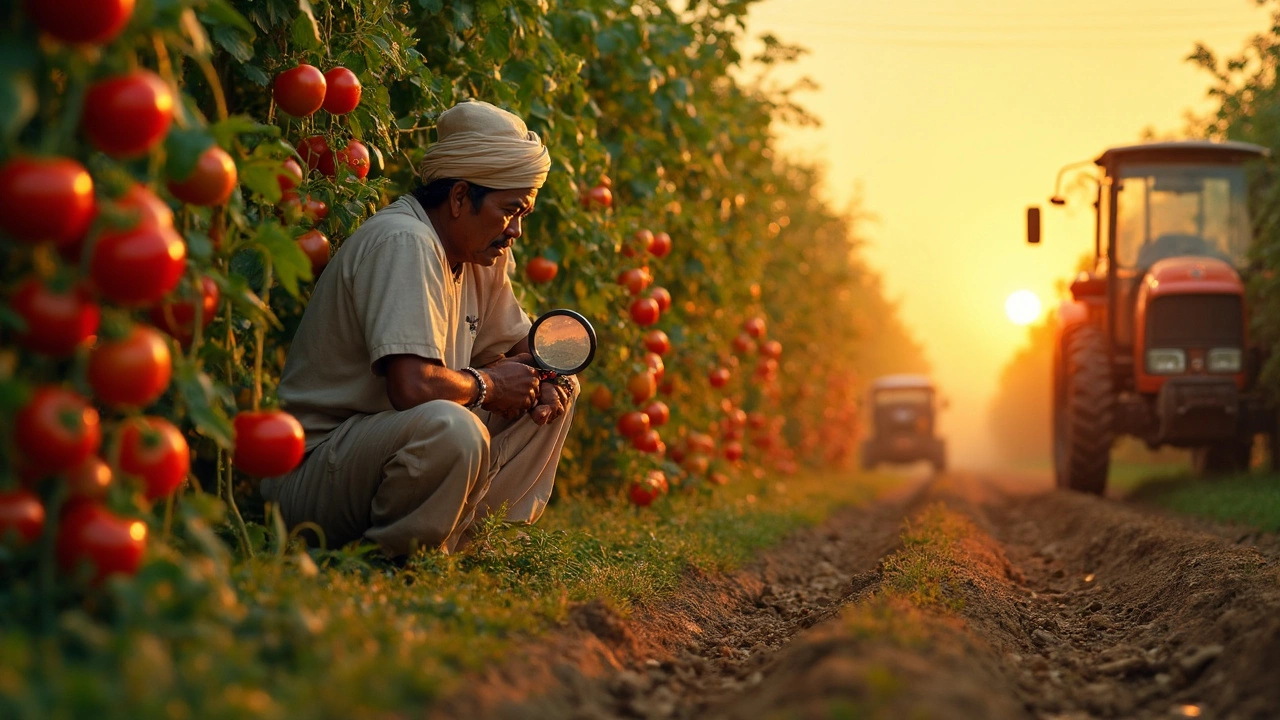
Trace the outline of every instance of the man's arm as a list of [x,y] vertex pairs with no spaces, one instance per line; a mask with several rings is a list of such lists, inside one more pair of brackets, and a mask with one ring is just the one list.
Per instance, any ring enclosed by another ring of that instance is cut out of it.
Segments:
[[[430,401],[441,399],[466,405],[475,401],[479,394],[479,386],[475,376],[468,372],[448,369],[437,360],[431,360],[415,355],[392,355],[385,359],[388,398],[395,410],[405,410]],[[499,362],[478,370],[486,385],[484,408],[500,414],[509,415],[526,411],[534,406],[538,399],[539,382],[536,369],[518,362]]]

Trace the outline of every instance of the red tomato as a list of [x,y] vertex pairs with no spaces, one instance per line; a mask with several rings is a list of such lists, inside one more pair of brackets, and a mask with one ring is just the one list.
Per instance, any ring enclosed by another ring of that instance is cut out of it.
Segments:
[[761,358],[757,364],[755,371],[756,376],[762,379],[771,379],[776,375],[778,368],[778,361],[772,358]]
[[58,473],[75,467],[97,451],[101,443],[101,431],[98,412],[78,393],[53,385],[37,387],[29,399],[16,415],[14,437],[27,465],[40,476]]
[[277,105],[287,113],[296,117],[306,117],[320,109],[325,100],[327,86],[325,77],[316,67],[306,64],[299,65],[276,76],[273,83],[273,97]]
[[651,427],[656,427],[664,425],[670,420],[670,411],[668,406],[663,401],[654,401],[644,408],[644,412],[650,419],[650,423]]
[[[149,313],[149,318],[154,325],[176,339],[185,346],[194,339],[195,313],[195,304],[190,298],[176,301],[168,300],[154,306]],[[215,281],[207,276],[200,278],[201,292],[201,326],[206,327],[212,322],[216,314],[220,297],[220,291]]]
[[631,438],[633,447],[642,452],[649,453],[653,453],[657,452],[661,443],[661,438],[659,432],[653,428]]
[[712,387],[719,388],[725,386],[728,382],[730,378],[730,371],[725,368],[717,368],[709,374],[709,381]]
[[681,443],[676,443],[669,448],[668,457],[673,463],[682,464],[688,455],[685,445]]
[[102,340],[92,351],[88,362],[87,379],[98,399],[106,405],[141,408],[149,405],[161,396],[170,383],[172,368],[170,350],[161,333],[146,325],[134,325],[126,337],[118,340]]
[[713,454],[715,451],[715,441],[711,436],[704,433],[695,432],[690,434],[688,439],[689,451],[692,454]]
[[665,232],[659,232],[653,236],[653,240],[648,244],[647,248],[649,253],[658,258],[662,258],[669,254],[672,248],[672,241],[669,235]]
[[647,350],[661,356],[670,350],[670,341],[666,333],[661,330],[654,329],[644,335],[643,342]]
[[328,207],[323,201],[315,200],[308,194],[305,201],[301,200],[296,192],[286,191],[282,196],[280,208],[285,217],[296,217],[295,213],[307,219],[314,224],[327,217]]
[[247,474],[262,477],[273,477],[287,474],[301,462],[305,447],[304,432],[300,423],[289,413],[278,411],[247,411],[237,414],[234,419],[235,436],[234,465]]
[[651,478],[647,478],[632,481],[628,490],[629,499],[635,505],[639,507],[646,507],[652,504],[655,499],[661,495],[661,489]]
[[597,184],[607,188],[612,188],[612,181],[610,177],[605,174],[602,174]]
[[658,487],[661,493],[666,494],[669,490],[670,487],[665,474],[661,471],[656,469],[648,471],[647,476],[657,488]]
[[760,413],[750,413],[748,416],[748,423],[752,429],[760,430],[768,425],[768,417]]
[[603,385],[597,385],[591,393],[590,400],[592,406],[598,410],[605,411],[612,407],[613,401],[613,395],[609,388]]
[[32,351],[54,357],[67,357],[97,332],[101,312],[86,290],[78,286],[62,291],[55,291],[33,276],[21,283],[10,298],[10,308],[24,319],[26,330],[18,336],[18,342]]
[[318,170],[327,177],[332,177],[336,174],[335,155],[329,146],[326,138],[321,135],[315,135],[305,139],[299,144],[298,151],[299,155],[307,164],[310,169]]
[[98,239],[94,247],[90,265],[90,274],[99,293],[116,304],[128,307],[148,306],[157,302],[176,287],[185,269],[186,247],[181,237],[171,228],[143,225],[128,231],[106,231]]
[[17,240],[32,243],[51,242],[58,246],[76,245],[82,240],[94,217],[96,210],[93,181],[86,169],[79,163],[66,158],[16,157],[0,166],[0,230]]
[[763,434],[753,436],[752,443],[755,447],[766,450],[771,448],[774,443],[774,439],[773,435]]
[[759,350],[760,355],[767,358],[778,359],[782,353],[782,347],[781,343],[775,340],[769,340],[760,344]]
[[619,419],[617,427],[618,431],[623,437],[632,438],[636,437],[646,432],[650,429],[650,420],[647,414],[639,411],[631,411],[623,414]]
[[706,473],[710,465],[710,460],[706,455],[696,454],[688,456],[682,464],[685,470],[691,475],[701,475]]
[[361,98],[362,86],[356,74],[344,67],[335,67],[323,74],[326,82],[326,90],[323,101],[323,107],[327,112],[337,115],[349,113],[357,107]]
[[96,585],[115,573],[130,576],[137,572],[143,555],[147,533],[146,525],[141,521],[119,517],[94,501],[72,502],[62,513],[57,540],[56,554],[59,565],[66,574],[75,573],[85,564],[92,569],[91,581]]
[[109,155],[119,158],[135,157],[146,153],[164,138],[172,121],[175,102],[169,87],[158,75],[146,70],[136,70],[125,74],[110,77],[92,85],[86,94],[82,119],[82,126],[89,140],[95,147]]
[[123,473],[137,477],[143,481],[147,499],[153,500],[171,495],[186,478],[190,464],[190,451],[185,438],[181,432],[169,422],[159,417],[142,417],[127,420],[120,431],[119,442],[119,468]]
[[201,154],[193,171],[187,178],[180,181],[171,179],[167,186],[171,194],[178,199],[190,204],[209,207],[225,204],[229,198],[237,183],[237,171],[235,163],[231,156],[219,146],[214,145]]
[[28,15],[38,28],[64,43],[73,44],[106,44],[115,39],[126,26],[134,10],[135,0],[26,0],[24,6]]
[[735,440],[725,443],[724,450],[724,457],[731,462],[735,462],[741,459],[743,452],[743,447],[741,443]]
[[740,354],[747,354],[756,347],[755,341],[748,333],[743,332],[738,334],[733,341],[733,345],[734,351]]
[[763,317],[755,316],[745,321],[743,325],[745,332],[754,338],[760,338],[766,333],[766,323]]
[[313,279],[318,277],[327,265],[330,259],[330,242],[324,234],[317,230],[312,229],[298,237],[297,242],[309,258],[312,271]]
[[648,297],[654,300],[658,305],[660,312],[665,312],[671,307],[672,299],[669,291],[662,287],[654,287],[649,293]]
[[636,254],[635,249],[636,247],[648,250],[653,241],[654,235],[649,229],[641,229],[636,232],[634,236],[634,245],[628,244],[624,245],[624,252],[629,258]]
[[112,470],[99,456],[93,455],[77,466],[63,473],[70,501],[77,499],[100,500],[105,498],[112,479]]
[[733,408],[726,413],[726,419],[733,427],[742,427],[746,425],[748,421],[748,416],[746,412],[740,408]]
[[618,284],[625,286],[631,295],[636,296],[645,289],[653,280],[645,268],[632,268],[623,271],[618,278]]
[[663,379],[665,375],[665,365],[660,354],[649,352],[644,355],[643,361],[653,375],[655,382],[660,383]]
[[713,484],[722,486],[727,485],[730,479],[728,475],[722,472],[712,472],[708,477],[709,482]]
[[656,379],[651,371],[647,370],[630,376],[627,383],[627,388],[631,395],[632,399],[635,404],[641,403],[653,397],[656,392]]
[[556,275],[558,271],[558,266],[555,262],[540,256],[532,259],[526,267],[526,274],[530,280],[536,283],[541,283],[550,282]]
[[284,172],[277,174],[277,179],[282,193],[294,189],[302,182],[304,175],[298,162],[292,158],[287,158],[283,163],[283,168]]
[[582,200],[584,208],[590,209],[594,206],[599,206],[603,208],[609,208],[612,203],[612,192],[608,187],[601,185],[597,185],[584,193]]
[[38,497],[29,490],[19,489],[7,491],[0,491],[0,542],[8,542],[12,537],[20,545],[31,543],[39,537],[45,521],[45,510]]
[[356,177],[362,180],[368,176],[370,169],[370,156],[368,148],[362,142],[352,139],[343,150],[337,152],[336,159],[346,165]]
[[650,298],[637,298],[631,304],[629,310],[631,318],[639,325],[644,326],[652,325],[657,322],[660,316],[660,309],[658,303],[654,300]]
[[135,183],[119,198],[113,202],[123,212],[127,220],[123,227],[157,226],[173,228],[173,211],[165,202],[143,185]]

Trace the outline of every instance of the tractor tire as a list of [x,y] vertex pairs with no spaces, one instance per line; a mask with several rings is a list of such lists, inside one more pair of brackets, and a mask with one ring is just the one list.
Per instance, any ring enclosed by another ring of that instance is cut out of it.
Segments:
[[1077,491],[1101,495],[1105,489],[1109,468],[1110,451],[1114,440],[1114,416],[1115,398],[1112,386],[1112,376],[1104,339],[1100,331],[1093,326],[1083,325],[1065,332],[1062,338],[1060,367],[1056,371],[1054,396],[1054,455],[1057,486]]
[[1229,439],[1193,449],[1191,461],[1194,473],[1199,476],[1226,474],[1249,471],[1252,447],[1251,438],[1246,440],[1236,439]]

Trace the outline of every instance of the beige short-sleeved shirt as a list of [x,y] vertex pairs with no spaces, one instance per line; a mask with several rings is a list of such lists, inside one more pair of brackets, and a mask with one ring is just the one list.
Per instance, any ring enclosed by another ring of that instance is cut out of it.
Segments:
[[484,365],[506,352],[528,333],[531,322],[513,294],[508,271],[515,263],[508,248],[491,268],[465,263],[457,277],[451,272],[443,247],[422,206],[409,194],[371,216],[341,247],[319,278],[289,352],[278,391],[282,407],[300,420],[306,433],[308,451],[324,439],[335,427],[353,415],[392,411],[381,361],[389,355],[410,354],[440,361],[450,369]]

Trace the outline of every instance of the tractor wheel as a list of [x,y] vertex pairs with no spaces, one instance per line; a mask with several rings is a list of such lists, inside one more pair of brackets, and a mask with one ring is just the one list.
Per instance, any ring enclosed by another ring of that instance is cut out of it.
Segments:
[[1062,338],[1060,365],[1055,372],[1054,411],[1054,439],[1055,473],[1058,486],[1082,492],[1103,494],[1107,480],[1110,452],[1114,437],[1113,425],[1114,403],[1111,372],[1104,339],[1097,328],[1085,325],[1066,332]]
[[1249,440],[1231,439],[1221,441],[1194,449],[1192,453],[1192,467],[1196,475],[1203,476],[1248,471],[1250,463],[1252,447],[1251,438]]

